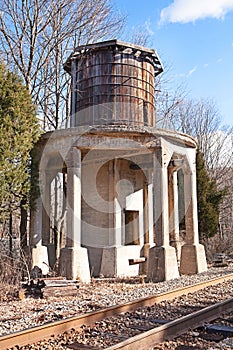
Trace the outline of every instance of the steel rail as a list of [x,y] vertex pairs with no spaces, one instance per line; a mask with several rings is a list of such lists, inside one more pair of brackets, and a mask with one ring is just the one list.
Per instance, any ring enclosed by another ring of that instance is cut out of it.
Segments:
[[106,348],[106,350],[143,350],[150,349],[158,343],[160,343],[186,333],[188,330],[196,328],[202,325],[206,322],[213,320],[220,316],[223,312],[233,310],[233,298],[210,306],[177,319],[169,322],[164,325],[160,326],[136,336],[130,338],[116,345]]
[[28,328],[22,331],[14,332],[0,337],[0,350],[6,350],[17,345],[21,346],[33,343],[42,340],[47,339],[52,336],[55,336],[71,329],[79,329],[83,325],[91,325],[108,317],[114,316],[118,314],[136,310],[140,307],[149,306],[164,301],[173,299],[176,297],[197,291],[201,289],[221,283],[233,279],[233,273],[221,277],[212,279],[204,282],[199,282],[199,283],[156,295],[150,296],[132,301],[127,303],[118,305],[76,316],[65,319],[60,321],[56,321],[32,328]]

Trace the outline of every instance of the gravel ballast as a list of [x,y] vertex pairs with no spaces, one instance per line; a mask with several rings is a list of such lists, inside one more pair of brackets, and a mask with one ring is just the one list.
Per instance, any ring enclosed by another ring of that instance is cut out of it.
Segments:
[[[76,296],[72,297],[48,297],[45,299],[38,299],[28,298],[21,300],[13,300],[0,303],[0,335],[8,334],[12,332],[54,321],[96,310],[110,306],[127,302],[136,299],[158,294],[199,282],[222,276],[233,272],[233,264],[227,267],[223,268],[210,268],[207,272],[191,276],[182,276],[181,278],[159,283],[140,283],[138,278],[133,279],[113,280],[105,279],[93,281],[91,285],[79,285]],[[177,316],[175,312],[174,305],[169,302],[165,302],[161,303],[166,317],[163,317],[163,311],[153,310],[153,314],[160,318],[166,318],[179,317],[181,309],[188,311],[188,305],[191,301],[187,301],[186,297],[180,297],[177,301]],[[203,294],[203,300],[208,299],[207,305],[233,296],[233,290],[230,282],[225,282],[225,288],[219,287],[216,293],[212,295]],[[88,330],[84,326],[83,332],[77,336],[79,340],[85,339],[84,343],[90,343],[95,346],[98,342],[95,338],[100,331],[98,327],[100,327],[102,332],[110,323],[110,330],[117,326],[108,321],[103,324],[95,325],[96,329],[92,335],[88,336]],[[51,346],[40,344],[39,349],[66,349],[63,337],[61,342],[56,339]],[[179,344],[180,339],[177,343],[169,342],[158,345],[154,349],[176,349],[175,344]],[[218,343],[214,349],[229,349],[229,341],[225,340],[220,348]],[[191,304],[195,303],[196,307],[203,307],[202,299],[200,295]],[[118,319],[118,324],[125,324],[122,320]],[[146,313],[143,317],[150,317]],[[192,338],[192,331],[188,336]],[[102,344],[100,348],[104,348],[105,344]],[[37,349],[37,347],[29,347],[32,349]],[[54,344],[58,341],[59,345]]]

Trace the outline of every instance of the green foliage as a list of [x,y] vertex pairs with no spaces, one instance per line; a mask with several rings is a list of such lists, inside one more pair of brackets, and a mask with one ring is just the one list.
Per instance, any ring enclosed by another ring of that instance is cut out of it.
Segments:
[[30,152],[34,144],[38,139],[40,135],[40,131],[35,107],[32,102],[31,97],[27,89],[23,84],[18,75],[7,70],[3,64],[0,64],[0,219],[7,218],[12,212],[18,208],[20,201],[28,195],[30,188],[30,172],[29,168],[30,158]]
[[37,153],[38,151],[34,148],[31,153],[31,158],[32,156],[31,163],[31,168],[30,166],[31,172],[31,179],[30,198],[30,209],[31,207],[34,211],[35,210],[36,200],[40,195],[41,194],[40,190],[39,181],[39,160],[37,156],[38,155]]
[[202,242],[207,238],[214,236],[218,230],[219,219],[220,205],[223,199],[227,192],[226,189],[222,190],[217,190],[217,185],[215,180],[211,180],[206,169],[202,153],[198,149],[196,159],[197,183],[197,191],[198,213],[198,224],[200,240]]

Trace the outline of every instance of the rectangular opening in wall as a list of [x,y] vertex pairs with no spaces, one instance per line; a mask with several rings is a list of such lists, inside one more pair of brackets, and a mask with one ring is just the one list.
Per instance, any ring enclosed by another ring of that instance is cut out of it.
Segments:
[[138,245],[140,244],[139,235],[139,211],[131,210],[126,210],[125,213],[125,245]]

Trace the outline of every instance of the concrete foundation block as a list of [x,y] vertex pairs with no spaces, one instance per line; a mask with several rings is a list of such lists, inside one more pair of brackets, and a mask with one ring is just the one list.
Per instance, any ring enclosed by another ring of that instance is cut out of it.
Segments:
[[102,275],[105,277],[115,277],[117,276],[116,261],[116,249],[118,248],[113,247],[111,248],[104,248],[102,254],[102,258],[100,270],[100,275]]
[[88,256],[90,269],[91,277],[99,277],[100,273],[102,258],[103,252],[103,248],[90,247],[86,247],[88,252]]
[[131,265],[129,263],[129,259],[135,259],[140,257],[141,246],[137,245],[129,245],[127,246],[114,247],[104,248],[103,251],[101,266],[100,273],[101,274],[106,277],[122,277],[137,276],[139,273],[139,264]]
[[32,248],[32,267],[33,269],[36,265],[37,266],[42,270],[42,274],[46,276],[49,272],[49,267],[48,254],[47,247],[42,245],[35,246],[37,247]]
[[180,241],[176,240],[172,241],[170,241],[170,245],[175,248],[177,258],[178,264],[179,267],[180,265],[181,249],[181,245],[182,246]]
[[66,247],[61,249],[60,256],[60,264],[59,268],[60,270],[60,274],[68,279],[78,279],[82,282],[85,283],[89,283],[90,281],[90,271],[88,257],[87,249],[82,247]]
[[151,248],[155,246],[154,244],[147,243],[145,244],[144,244],[141,250],[140,255],[141,257],[145,257],[146,259],[146,261],[145,262],[140,264],[139,269],[139,274],[142,275],[147,275],[148,273],[149,254]]
[[137,245],[130,245],[126,246],[122,246],[118,248],[117,249],[117,275],[118,277],[137,276],[139,275],[139,264],[131,265],[129,264],[129,260],[132,259],[136,259],[140,257],[140,254],[141,246]]
[[181,251],[180,272],[180,273],[190,275],[202,272],[207,271],[207,265],[205,251],[204,246],[200,244],[186,244],[182,246]]
[[151,248],[149,252],[149,256],[148,269],[147,278],[148,280],[152,280],[156,282],[169,280],[180,277],[179,276],[179,274],[176,253],[175,248],[174,248],[170,246],[162,246],[158,247],[154,246],[156,247]]

